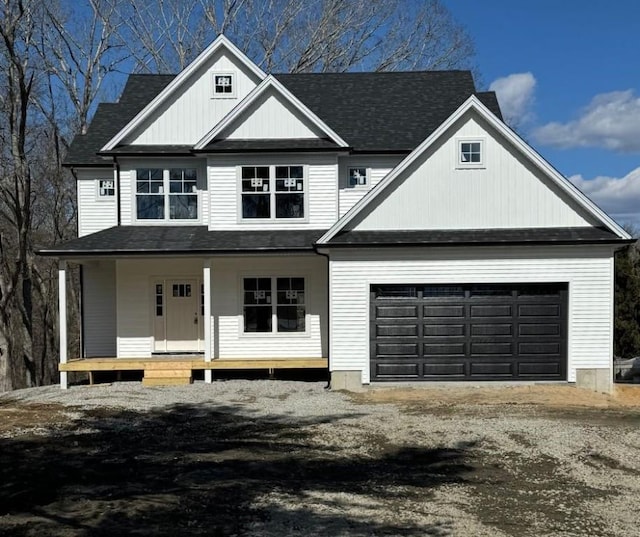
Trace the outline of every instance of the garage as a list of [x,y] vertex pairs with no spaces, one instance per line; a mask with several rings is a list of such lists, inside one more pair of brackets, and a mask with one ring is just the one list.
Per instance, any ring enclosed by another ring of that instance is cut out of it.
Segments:
[[372,381],[423,380],[427,381],[494,380],[521,380],[555,381],[567,379],[567,283],[546,283],[542,284],[388,285],[372,285],[370,304],[370,357]]

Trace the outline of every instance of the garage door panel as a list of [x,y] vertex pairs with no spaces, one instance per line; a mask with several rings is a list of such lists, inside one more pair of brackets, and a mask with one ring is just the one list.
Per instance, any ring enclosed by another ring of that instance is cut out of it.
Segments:
[[465,325],[456,323],[457,324],[447,324],[423,325],[423,333],[425,338],[442,336],[445,337],[450,337],[465,336]]
[[513,314],[513,307],[509,304],[505,304],[501,305],[471,305],[471,317],[474,318],[482,317],[486,318],[499,317],[511,317]]
[[431,285],[419,284],[407,286],[371,286],[371,371],[373,380],[414,379],[437,380],[460,380],[464,379],[485,380],[525,379],[548,380],[566,379],[567,284]]
[[439,344],[435,344],[427,343],[423,344],[423,354],[426,356],[445,355],[450,356],[465,356],[465,346],[464,341],[460,343]]
[[424,363],[423,368],[423,375],[426,377],[456,377],[456,379],[464,379],[466,375],[465,370],[465,362],[460,363]]
[[419,378],[419,363],[406,363],[396,362],[394,363],[381,363],[376,365],[376,377],[390,377],[396,379],[401,377],[406,378]]

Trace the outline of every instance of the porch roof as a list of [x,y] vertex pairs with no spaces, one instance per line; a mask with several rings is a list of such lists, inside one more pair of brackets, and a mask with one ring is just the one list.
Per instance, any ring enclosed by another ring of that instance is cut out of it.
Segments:
[[209,231],[207,226],[117,226],[57,245],[40,249],[37,253],[44,256],[68,257],[93,256],[191,254],[216,254],[235,253],[294,252],[313,251],[313,245],[327,230],[259,230]]

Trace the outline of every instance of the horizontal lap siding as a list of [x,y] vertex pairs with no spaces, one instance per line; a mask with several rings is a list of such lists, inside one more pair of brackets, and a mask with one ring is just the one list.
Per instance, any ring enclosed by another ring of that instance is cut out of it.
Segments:
[[78,209],[78,236],[81,237],[116,225],[117,221],[115,196],[110,198],[102,199],[98,199],[97,192],[98,187],[97,182],[100,179],[113,180],[114,175],[112,169],[106,169],[98,171],[88,170],[78,170],[79,177],[77,183]]
[[331,314],[331,370],[362,370],[364,383],[369,382],[369,290],[371,284],[384,283],[494,283],[569,282],[569,309],[568,316],[569,332],[568,365],[569,381],[575,381],[575,368],[609,368],[611,361],[612,321],[612,259],[609,249],[583,250],[583,254],[577,249],[538,248],[522,249],[511,248],[507,249],[470,249],[454,252],[449,249],[437,249],[425,250],[421,253],[380,251],[375,254],[336,252],[331,256],[330,275],[332,291]]
[[116,356],[116,295],[115,262],[111,261],[87,262],[82,267],[82,288],[84,337],[83,344],[85,357]]
[[[260,358],[301,357],[327,357],[327,271],[325,258],[318,256],[303,257],[217,258],[212,261],[212,273],[213,357],[226,357]],[[242,278],[246,276],[305,276],[305,285],[308,334],[243,334]]]

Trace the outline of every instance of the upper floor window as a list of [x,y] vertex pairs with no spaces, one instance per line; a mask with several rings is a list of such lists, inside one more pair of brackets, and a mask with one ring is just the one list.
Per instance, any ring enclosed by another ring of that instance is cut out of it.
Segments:
[[241,202],[243,219],[301,219],[305,217],[305,188],[304,167],[300,165],[293,166],[243,166],[241,172]]
[[168,169],[152,168],[136,169],[136,215],[138,220],[193,220],[198,218],[197,169],[193,168],[172,168]]
[[458,167],[479,167],[484,165],[484,143],[480,140],[458,140]]
[[367,167],[348,167],[348,187],[353,188],[360,186],[365,186],[368,184]]
[[101,199],[107,199],[115,197],[115,182],[111,179],[98,179],[98,197]]
[[235,75],[232,73],[212,73],[212,77],[213,97],[222,98],[230,98],[236,96],[236,86]]

